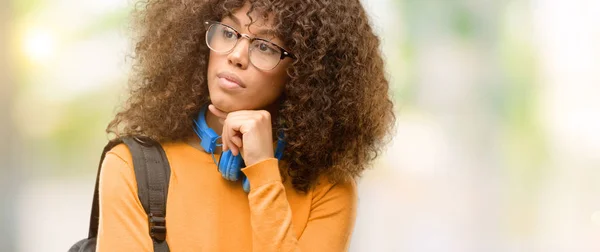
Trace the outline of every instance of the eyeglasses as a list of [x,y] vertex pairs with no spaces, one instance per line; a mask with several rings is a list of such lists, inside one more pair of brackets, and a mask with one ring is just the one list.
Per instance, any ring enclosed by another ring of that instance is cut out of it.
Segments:
[[294,55],[281,47],[267,40],[261,38],[251,37],[248,35],[239,33],[237,30],[227,25],[218,22],[208,21],[204,23],[208,27],[206,34],[206,44],[211,50],[218,53],[227,54],[233,50],[242,37],[249,39],[250,43],[248,50],[248,56],[251,63],[258,68],[264,70],[273,70],[284,58],[289,57],[293,59],[297,59]]

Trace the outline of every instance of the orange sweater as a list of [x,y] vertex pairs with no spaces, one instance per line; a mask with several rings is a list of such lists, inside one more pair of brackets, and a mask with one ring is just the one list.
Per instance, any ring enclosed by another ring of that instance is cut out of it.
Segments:
[[[269,159],[243,169],[250,182],[251,190],[248,194],[243,191],[241,182],[231,182],[222,178],[210,155],[184,143],[162,144],[171,166],[171,173],[166,210],[167,241],[171,251],[261,251],[347,251],[356,215],[357,195],[355,182],[332,184],[322,177],[318,185],[306,194],[297,193],[291,186],[291,178],[282,183],[277,159]],[[137,188],[130,151],[122,144],[109,151],[105,159],[100,177],[100,218],[97,251],[133,251],[153,251],[146,215],[137,194]]]

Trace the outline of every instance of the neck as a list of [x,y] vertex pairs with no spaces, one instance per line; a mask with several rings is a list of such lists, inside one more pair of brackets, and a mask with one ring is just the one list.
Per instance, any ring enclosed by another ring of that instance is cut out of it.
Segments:
[[206,124],[207,124],[209,128],[213,129],[217,135],[221,136],[222,134],[222,132],[223,124],[219,122],[219,118],[213,114],[210,110],[207,109],[206,112],[205,116]]

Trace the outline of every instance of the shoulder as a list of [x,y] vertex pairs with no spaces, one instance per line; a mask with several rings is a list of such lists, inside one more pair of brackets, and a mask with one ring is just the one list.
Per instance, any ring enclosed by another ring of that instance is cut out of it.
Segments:
[[330,200],[336,200],[345,201],[346,203],[355,204],[357,197],[357,184],[356,179],[351,178],[349,179],[338,181],[334,181],[327,176],[323,175],[318,178],[316,183],[312,190],[313,202],[317,201]]
[[[112,159],[116,158],[121,160],[121,162],[125,163],[132,167],[133,167],[133,159],[132,154],[130,150],[126,144],[122,143],[117,145],[107,152],[106,159]],[[186,144],[184,143],[176,143],[172,142],[162,143],[161,141],[160,145],[167,155],[174,153],[179,153],[187,151]]]
[[136,200],[129,195],[137,195],[137,185],[133,168],[131,155],[128,148],[125,144],[119,144],[106,153],[106,155],[102,163],[102,167],[100,173],[99,185],[100,201],[100,205],[106,205],[102,202],[111,202],[111,205],[121,202],[122,203],[131,200],[135,201]]
[[108,185],[106,184],[111,183],[118,181],[135,181],[135,175],[133,171],[133,164],[132,157],[131,153],[128,148],[125,144],[121,143],[109,150],[106,154],[102,163],[102,167],[100,177],[101,184]]
[[323,176],[319,178],[318,182],[312,191],[310,208],[309,221],[324,219],[334,219],[338,221],[336,225],[341,224],[351,226],[356,217],[358,205],[357,188],[355,180],[333,182],[326,177]]
[[110,159],[115,158],[119,159],[124,163],[131,165],[132,163],[132,156],[130,151],[126,144],[122,143],[121,143],[112,148],[111,150],[107,152],[106,157],[106,159],[109,159],[111,155],[114,156]]

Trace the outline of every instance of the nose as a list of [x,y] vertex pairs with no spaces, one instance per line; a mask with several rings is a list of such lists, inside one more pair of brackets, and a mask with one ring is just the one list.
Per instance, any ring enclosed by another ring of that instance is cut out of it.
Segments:
[[246,69],[248,67],[249,63],[249,55],[248,55],[250,43],[250,39],[242,39],[246,36],[242,36],[238,41],[238,42],[233,49],[228,55],[228,62],[233,65],[242,69]]

